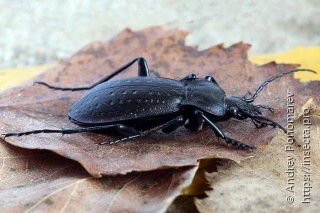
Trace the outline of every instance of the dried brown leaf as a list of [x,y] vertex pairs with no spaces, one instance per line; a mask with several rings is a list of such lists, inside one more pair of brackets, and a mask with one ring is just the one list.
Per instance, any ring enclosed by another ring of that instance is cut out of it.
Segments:
[[0,185],[0,200],[1,212],[93,212],[164,212],[172,202],[180,193],[181,189],[190,184],[197,167],[186,167],[175,169],[168,169],[156,171],[129,174],[111,177],[95,178],[91,176],[76,162],[61,157],[51,152],[46,151],[21,149],[4,143],[0,143],[1,178]]
[[[37,78],[33,81],[44,81],[50,84],[61,86],[76,87],[92,84],[134,58],[138,56],[144,56],[147,60],[154,76],[158,75],[169,78],[179,79],[194,71],[200,78],[212,74],[228,95],[242,96],[249,90],[253,91],[266,79],[282,70],[288,69],[295,66],[281,66],[271,63],[261,67],[254,65],[247,60],[247,52],[249,45],[241,43],[236,44],[228,48],[219,45],[203,51],[199,51],[194,47],[185,46],[184,42],[187,34],[178,30],[172,30],[166,31],[160,28],[151,28],[135,32],[126,30],[108,42],[94,42],[85,47],[68,60],[61,63]],[[93,143],[112,140],[119,135],[85,133],[62,136],[58,134],[40,134],[31,136],[6,138],[6,141],[14,145],[31,149],[44,149],[51,150],[63,156],[80,162],[92,176],[125,174],[134,171],[147,171],[162,168],[198,165],[198,160],[204,158],[221,158],[230,159],[238,162],[252,155],[249,151],[226,146],[223,141],[219,141],[210,129],[206,127],[202,132],[193,133],[182,127],[175,132],[170,134],[157,133],[152,136],[108,146],[98,147]],[[0,100],[0,129],[1,133],[26,131],[35,129],[72,128],[77,127],[66,118],[67,108],[84,93],[82,92],[62,92],[49,90],[40,85],[33,85],[29,83],[3,94]],[[275,108],[275,113],[271,114],[267,112],[267,116],[281,123],[285,122],[285,98],[287,89],[293,92],[299,91],[300,96],[295,99],[297,104],[303,103],[313,94],[312,87],[319,86],[318,82],[303,85],[289,76],[269,86],[262,92],[257,100],[258,104],[265,104]],[[218,124],[228,136],[249,144],[261,145],[270,141],[279,130],[270,127],[257,130],[249,120],[245,121],[230,120]],[[133,68],[120,76],[137,76],[137,69]]]
[[[200,212],[295,212],[317,212],[320,208],[320,144],[319,140],[320,136],[320,119],[313,116],[307,119],[311,122],[311,125],[303,124],[303,116],[301,116],[295,121],[294,128],[295,138],[297,143],[291,146],[295,151],[286,151],[285,146],[289,144],[286,136],[282,134],[278,134],[266,148],[257,151],[255,158],[249,159],[242,161],[240,165],[233,162],[225,162],[224,166],[219,168],[217,173],[207,174],[208,178],[213,190],[208,192],[208,198],[201,200],[197,200],[196,204]],[[311,100],[302,108],[310,107],[310,112],[317,110],[313,107],[315,103]],[[304,142],[308,142],[310,139],[310,147],[304,147]],[[289,195],[294,199],[292,204],[289,204],[290,200]],[[296,115],[299,115],[302,110],[297,110]],[[302,201],[309,202],[311,203],[302,203]]]

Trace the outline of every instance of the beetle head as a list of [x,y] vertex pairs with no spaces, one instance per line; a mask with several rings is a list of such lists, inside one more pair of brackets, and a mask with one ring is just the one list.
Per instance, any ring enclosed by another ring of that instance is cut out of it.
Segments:
[[242,120],[252,116],[260,115],[261,113],[260,109],[256,106],[252,104],[246,102],[243,98],[231,96],[232,97],[227,97],[225,100],[227,112],[228,115],[237,119]]

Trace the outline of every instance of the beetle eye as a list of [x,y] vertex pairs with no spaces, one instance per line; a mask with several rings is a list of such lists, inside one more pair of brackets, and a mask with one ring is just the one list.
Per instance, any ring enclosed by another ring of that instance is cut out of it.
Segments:
[[235,117],[236,117],[238,113],[238,112],[237,108],[233,107],[229,109],[231,110],[230,111],[234,118]]
[[242,115],[240,110],[239,109],[235,107],[231,107],[230,110],[230,114],[231,112],[232,117],[234,117],[238,119],[244,119],[243,115]]

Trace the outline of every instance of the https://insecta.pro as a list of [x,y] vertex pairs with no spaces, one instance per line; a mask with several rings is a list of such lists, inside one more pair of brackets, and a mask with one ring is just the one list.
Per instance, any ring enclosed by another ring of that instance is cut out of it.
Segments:
[[[170,133],[182,125],[191,130],[201,130],[204,125],[208,125],[217,137],[221,138],[228,143],[241,148],[254,148],[254,147],[228,137],[224,133],[217,125],[218,122],[228,120],[234,118],[241,120],[250,118],[257,128],[261,128],[269,126],[278,127],[284,131],[286,131],[281,125],[263,116],[260,109],[265,109],[273,112],[273,108],[262,105],[254,105],[252,104],[258,95],[266,85],[274,80],[290,73],[302,71],[314,72],[313,70],[305,69],[297,69],[289,70],[272,77],[264,82],[261,85],[252,96],[248,93],[242,97],[226,97],[224,90],[220,87],[214,77],[210,76],[203,78],[198,78],[195,74],[191,74],[179,80],[157,77],[150,77],[147,63],[144,58],[139,57],[128,63],[96,83],[88,87],[70,88],[57,87],[49,85],[44,82],[35,82],[54,90],[73,91],[89,90],[84,95],[71,106],[68,111],[68,116],[69,120],[82,128],[57,130],[46,129],[15,133],[10,133],[4,134],[4,137],[20,136],[32,134],[45,133],[56,133],[69,134],[85,132],[92,132],[108,130],[114,130],[124,135],[122,139],[106,142],[100,142],[99,145],[108,144],[114,144],[127,140],[146,136],[160,130],[166,133]],[[135,63],[138,62],[138,76],[129,78],[111,79]]]

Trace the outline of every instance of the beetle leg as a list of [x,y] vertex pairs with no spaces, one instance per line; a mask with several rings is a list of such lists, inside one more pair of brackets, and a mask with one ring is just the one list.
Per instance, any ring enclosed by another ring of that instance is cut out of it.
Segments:
[[111,79],[117,75],[124,71],[136,62],[138,63],[138,76],[145,77],[150,77],[148,65],[146,61],[143,57],[139,57],[134,59],[109,75],[92,85],[87,87],[67,88],[52,86],[44,82],[35,82],[35,84],[40,84],[45,86],[49,88],[49,89],[67,91],[74,91],[87,90],[91,89],[96,86]]
[[64,134],[63,130],[59,130],[47,129],[43,129],[41,130],[36,130],[23,132],[15,133],[11,133],[1,134],[4,136],[4,140],[7,137],[18,136],[18,137],[26,135],[34,134],[45,133],[60,133]]
[[189,117],[188,115],[188,120],[186,124],[185,123],[185,128],[189,129],[193,131],[197,131],[202,129],[204,123],[203,122],[203,118],[200,116],[195,113],[197,112],[192,112],[194,113],[190,113]]
[[175,130],[179,127],[183,125],[184,123],[185,125],[186,119],[186,118],[182,116],[180,116],[175,119],[166,123],[166,126],[162,128],[162,131],[165,133],[169,133]]
[[262,105],[254,105],[259,108],[263,108],[268,110],[273,113],[274,111],[274,109],[268,106]]
[[228,137],[224,135],[224,133],[208,118],[202,112],[198,110],[196,110],[195,113],[200,116],[204,119],[207,124],[208,122],[208,124],[214,132],[218,138],[222,138],[223,139],[228,143],[241,148],[248,148],[253,149],[256,147],[248,145],[240,142],[234,139]]
[[176,118],[165,123],[150,129],[145,131],[139,132],[136,133],[138,134],[133,134],[122,138],[117,140],[106,142],[100,142],[96,144],[102,145],[109,144],[109,145],[114,144],[128,140],[131,140],[136,138],[143,137],[150,135],[156,132],[161,129],[164,131],[162,132],[168,133],[175,130],[176,129],[180,126],[184,124],[186,120],[184,116],[178,116]]
[[106,144],[110,145],[122,142],[128,140],[132,140],[139,137],[143,137],[145,135],[140,134],[136,134],[136,135],[127,136],[117,140],[104,142],[98,142],[95,144],[102,145],[106,145]]
[[71,134],[85,132],[91,132],[107,130],[114,130],[120,133],[125,134],[132,134],[137,131],[132,128],[122,124],[113,124],[111,125],[107,125],[88,127],[84,128],[72,129],[64,129],[60,130],[48,129],[36,130],[24,132],[15,133],[11,133],[3,134],[4,136],[4,138],[14,136],[21,136],[33,134],[46,133],[52,133]]
[[[267,125],[274,126],[272,127],[277,127],[284,131],[286,134],[287,132],[287,130],[279,124],[276,122],[275,122],[268,118],[261,116],[251,116],[250,118],[260,123],[265,123]],[[263,120],[266,121],[268,122],[262,122]]]
[[251,119],[254,124],[256,127],[256,128],[260,129],[258,128],[262,128],[268,126],[268,123],[266,123],[252,119]]

